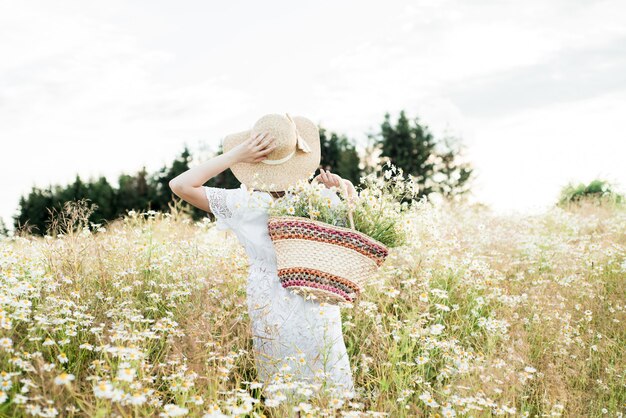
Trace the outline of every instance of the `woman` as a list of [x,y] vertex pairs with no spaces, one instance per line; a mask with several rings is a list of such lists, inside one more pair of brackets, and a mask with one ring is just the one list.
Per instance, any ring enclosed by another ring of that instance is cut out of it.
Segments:
[[[260,118],[252,129],[226,136],[223,142],[223,153],[181,174],[170,181],[170,187],[176,195],[193,205],[215,215],[218,229],[233,231],[246,250],[250,266],[247,284],[247,300],[253,335],[254,356],[259,380],[264,383],[279,382],[281,373],[289,373],[297,380],[337,385],[348,398],[354,395],[353,379],[344,341],[339,307],[304,298],[282,287],[277,276],[276,257],[267,229],[268,209],[273,199],[283,195],[285,190],[297,181],[311,179],[320,162],[320,140],[318,127],[306,117],[271,114]],[[345,182],[349,198],[357,195],[351,182],[321,168],[320,174],[312,179],[327,186],[323,191],[334,205],[341,200],[330,188]],[[203,186],[209,179],[229,168],[242,184],[237,190]]]

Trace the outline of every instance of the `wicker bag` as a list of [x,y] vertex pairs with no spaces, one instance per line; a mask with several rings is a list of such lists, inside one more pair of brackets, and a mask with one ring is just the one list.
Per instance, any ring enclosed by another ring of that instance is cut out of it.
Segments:
[[[336,226],[304,217],[292,216],[270,216],[268,222],[268,231],[276,252],[278,276],[282,286],[304,296],[311,294],[319,300],[334,304],[342,302],[354,302],[359,295],[363,286],[385,260],[388,254],[388,248],[378,241],[354,229],[351,202],[348,203],[348,216],[351,228]],[[343,193],[347,196],[346,186],[341,181]]]

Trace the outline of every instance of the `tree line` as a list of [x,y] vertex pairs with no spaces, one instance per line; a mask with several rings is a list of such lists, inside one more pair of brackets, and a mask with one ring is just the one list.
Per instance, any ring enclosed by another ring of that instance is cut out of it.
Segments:
[[[321,167],[359,184],[361,176],[368,174],[380,167],[380,162],[388,161],[415,177],[420,185],[420,196],[437,193],[446,198],[456,198],[465,194],[469,189],[473,171],[470,163],[463,160],[462,145],[458,138],[450,137],[435,138],[428,127],[417,118],[408,118],[405,111],[401,111],[397,119],[392,122],[390,114],[386,113],[378,131],[367,135],[367,143],[363,155],[359,155],[355,141],[342,134],[330,131],[320,125],[321,153]],[[187,147],[169,164],[152,173],[148,173],[144,166],[137,174],[120,174],[116,187],[103,176],[86,182],[77,175],[72,183],[67,185],[51,185],[46,188],[33,187],[27,196],[20,197],[18,212],[13,218],[14,229],[40,235],[45,234],[55,211],[60,211],[65,202],[86,199],[95,204],[89,220],[95,224],[104,224],[126,214],[130,210],[143,211],[150,210],[168,212],[173,205],[181,203],[195,221],[207,215],[206,212],[180,201],[171,191],[168,184],[170,180],[190,168],[192,157]],[[204,185],[225,188],[237,188],[240,184],[230,170],[226,170],[210,180]]]

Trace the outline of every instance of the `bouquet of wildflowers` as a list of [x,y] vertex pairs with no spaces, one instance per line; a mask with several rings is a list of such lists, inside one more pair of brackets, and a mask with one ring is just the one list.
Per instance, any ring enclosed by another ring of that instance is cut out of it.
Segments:
[[395,247],[405,243],[406,237],[403,219],[403,214],[409,207],[409,203],[418,195],[419,187],[412,175],[405,179],[402,170],[387,162],[382,168],[381,173],[372,173],[361,178],[361,188],[352,199],[348,199],[335,187],[329,189],[343,197],[339,203],[332,204],[332,199],[328,195],[326,186],[317,182],[300,181],[286,191],[285,195],[273,202],[269,212],[270,216],[294,216],[307,218],[327,223],[336,226],[347,227],[349,217],[348,210],[351,209],[355,230],[372,238],[389,247]]
[[304,217],[323,222],[337,226],[347,226],[347,206],[345,201],[341,200],[338,204],[334,204],[326,186],[321,183],[315,182],[310,183],[304,180],[301,180],[287,190],[284,196],[273,201],[269,212],[270,216],[293,216]]

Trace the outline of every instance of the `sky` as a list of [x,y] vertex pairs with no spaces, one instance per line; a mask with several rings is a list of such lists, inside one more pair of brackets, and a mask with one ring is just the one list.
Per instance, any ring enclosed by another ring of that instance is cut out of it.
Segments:
[[267,112],[306,116],[327,129],[347,135],[362,145],[381,123],[386,111],[395,119],[403,108],[411,119],[417,117],[438,137],[449,135],[460,137],[476,175],[471,198],[503,213],[541,211],[554,203],[565,183],[607,179],[623,190],[626,186],[626,3],[621,0],[472,0],[317,1],[313,2],[275,1],[106,1],[0,2],[0,183],[2,190],[0,215],[10,227],[20,199],[34,187],[71,183],[77,174],[84,180],[104,176],[115,185],[121,173],[134,173],[145,166],[150,173],[171,162],[187,145],[200,162],[216,149],[224,135],[249,128]]

